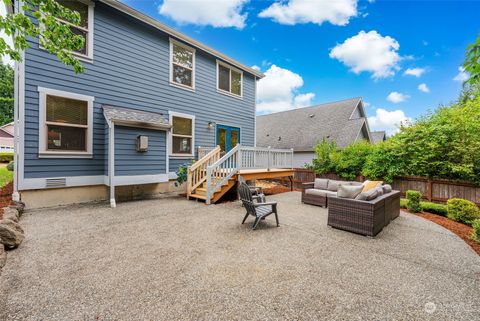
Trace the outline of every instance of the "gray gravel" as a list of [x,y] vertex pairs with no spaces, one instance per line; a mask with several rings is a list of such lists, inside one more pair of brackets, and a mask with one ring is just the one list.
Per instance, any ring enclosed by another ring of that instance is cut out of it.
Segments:
[[318,207],[301,204],[298,191],[270,197],[279,201],[281,227],[276,229],[273,216],[261,223],[257,231],[250,230],[251,217],[241,226],[244,210],[237,202],[208,206],[176,197],[121,203],[114,210],[103,204],[70,207],[28,212],[20,221],[26,231],[26,240],[17,250],[9,252],[7,263],[0,277],[0,319],[7,320],[312,320],[478,320],[480,296],[480,258],[460,239],[440,226],[418,217],[404,213],[373,239],[326,227],[327,211]]

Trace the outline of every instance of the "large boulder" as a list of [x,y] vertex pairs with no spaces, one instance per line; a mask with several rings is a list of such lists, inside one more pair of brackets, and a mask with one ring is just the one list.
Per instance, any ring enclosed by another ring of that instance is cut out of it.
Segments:
[[2,266],[5,266],[7,257],[7,254],[4,248],[4,246],[0,246],[0,269],[4,267]]
[[18,210],[14,208],[10,207],[8,207],[3,209],[3,219],[6,220],[11,220],[17,223],[18,223],[20,216],[20,214]]
[[0,223],[0,243],[4,244],[5,248],[15,248],[19,246],[24,239],[24,232],[22,228],[21,228],[19,224],[11,220],[2,220]]
[[24,211],[25,205],[23,202],[19,201],[12,201],[9,207],[17,210],[20,216],[22,215]]

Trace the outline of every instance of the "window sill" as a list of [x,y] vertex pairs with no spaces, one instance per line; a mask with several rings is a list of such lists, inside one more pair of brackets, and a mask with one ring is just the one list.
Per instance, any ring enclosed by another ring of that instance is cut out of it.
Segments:
[[58,152],[42,151],[44,152],[39,152],[39,158],[93,158],[93,156],[91,153],[79,152]]
[[218,93],[234,98],[241,100],[243,100],[243,96],[236,95],[231,93],[217,88],[217,93]]
[[183,85],[170,81],[169,84],[174,87],[178,88],[192,92],[195,92],[195,88],[193,87],[191,87]]
[[[76,58],[84,62],[86,62],[92,64],[93,64],[93,55],[85,55],[73,52],[72,51],[72,55]],[[40,49],[48,53],[49,53],[45,48],[39,45],[39,49]]]

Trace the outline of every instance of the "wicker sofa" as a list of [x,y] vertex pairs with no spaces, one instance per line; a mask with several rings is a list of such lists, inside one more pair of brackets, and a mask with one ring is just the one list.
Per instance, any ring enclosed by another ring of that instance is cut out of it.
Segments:
[[316,179],[316,182],[302,183],[302,196],[301,201],[306,204],[316,205],[318,206],[327,207],[327,201],[329,197],[337,196],[337,192],[339,184],[350,185],[363,185],[359,182],[343,181],[332,180],[326,179]]

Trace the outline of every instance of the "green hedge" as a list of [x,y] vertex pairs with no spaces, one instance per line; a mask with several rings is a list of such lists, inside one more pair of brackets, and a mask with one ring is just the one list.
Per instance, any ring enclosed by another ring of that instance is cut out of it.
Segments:
[[448,218],[460,222],[471,225],[475,219],[480,219],[480,211],[476,205],[476,204],[470,201],[462,199],[456,198],[448,200],[447,205],[448,203]]
[[[420,206],[422,210],[423,211],[443,216],[447,216],[448,212],[447,206],[448,205],[429,202],[420,201]],[[403,197],[400,201],[400,207],[404,209],[409,209],[407,208],[408,204],[408,200],[404,198]]]
[[406,196],[408,201],[407,205],[407,209],[414,213],[419,212],[422,210],[421,205],[420,207],[420,202],[422,195],[420,192],[412,190],[407,190],[406,192]]
[[478,220],[473,221],[472,226],[473,228],[471,238],[479,243],[480,243],[480,219],[476,219]]
[[14,163],[12,160],[6,167],[8,171],[9,171],[13,172],[14,170]]
[[12,153],[7,153],[3,152],[5,153],[0,153],[0,162],[9,162],[13,161],[14,157],[14,154]]

